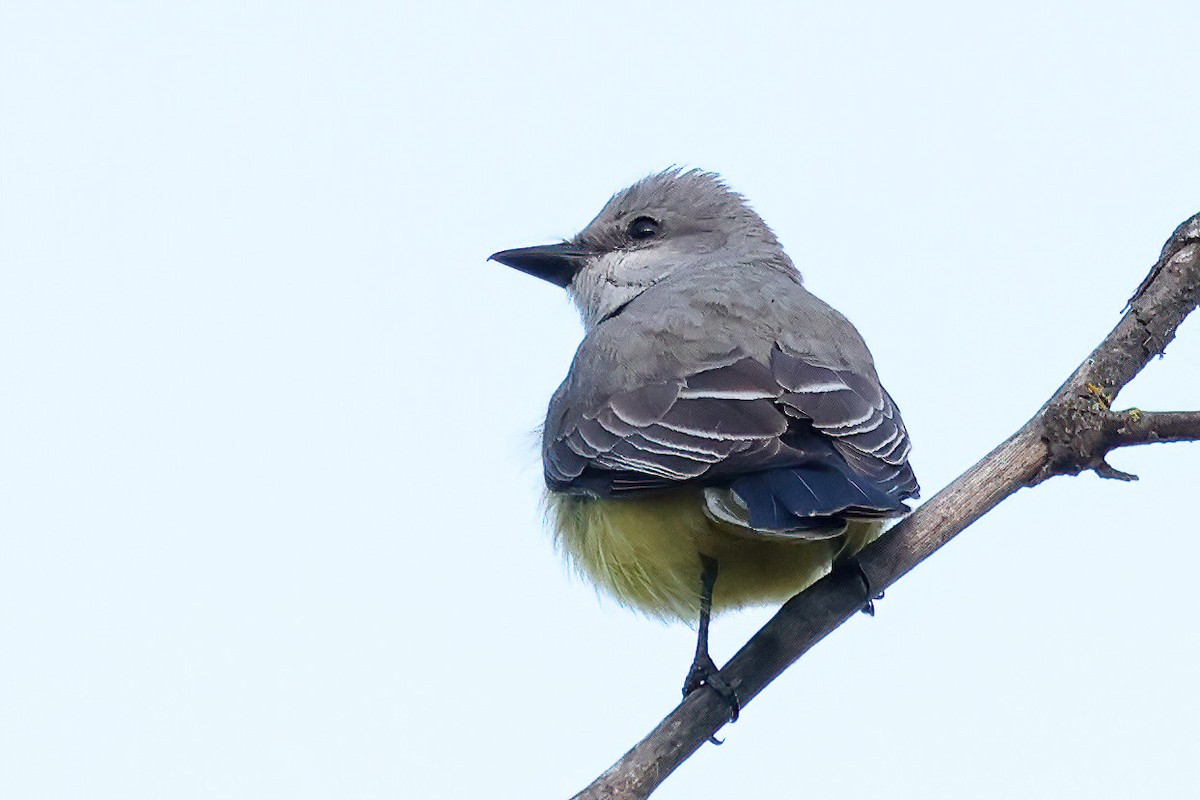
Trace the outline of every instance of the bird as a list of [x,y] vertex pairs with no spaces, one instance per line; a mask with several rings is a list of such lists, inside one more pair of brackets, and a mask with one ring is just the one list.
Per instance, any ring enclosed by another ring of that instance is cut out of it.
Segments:
[[738,714],[737,688],[721,677],[707,645],[711,617],[720,611],[786,601],[844,562],[881,533],[887,521],[907,514],[920,489],[909,460],[911,443],[898,408],[879,380],[871,353],[851,322],[806,289],[800,273],[762,217],[716,173],[675,167],[645,177],[615,194],[577,235],[558,243],[497,251],[489,259],[564,288],[580,313],[585,333],[563,382],[550,400],[541,436],[546,508],[557,546],[574,569],[622,604],[650,616],[697,625],[697,647],[683,686],[684,697],[706,685],[730,702],[732,721]]

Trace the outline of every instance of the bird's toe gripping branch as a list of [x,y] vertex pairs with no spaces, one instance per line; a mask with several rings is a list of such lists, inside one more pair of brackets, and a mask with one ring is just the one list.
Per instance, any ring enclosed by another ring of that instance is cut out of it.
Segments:
[[875,616],[875,601],[883,599],[886,594],[882,591],[875,593],[870,580],[857,556],[851,556],[842,562],[843,568],[849,571],[862,585],[865,602],[859,611],[869,616]]
[[[719,673],[719,669],[708,654],[698,654],[690,669],[683,688],[684,698],[703,687],[707,687],[711,689],[728,704],[730,712],[728,722],[737,722],[740,712],[740,702],[736,690],[736,682],[726,681]],[[716,745],[724,744],[722,740],[710,735],[709,741]]]
[[740,702],[736,692],[736,686],[722,677],[718,668],[709,655],[705,654],[697,657],[691,666],[683,688],[684,697],[705,686],[710,688],[730,705],[730,715],[729,722],[737,721],[740,711]]

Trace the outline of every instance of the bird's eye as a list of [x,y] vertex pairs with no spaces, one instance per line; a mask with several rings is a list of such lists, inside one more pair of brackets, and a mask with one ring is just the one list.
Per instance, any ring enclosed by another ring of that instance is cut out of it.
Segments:
[[659,223],[652,218],[645,216],[641,216],[634,219],[630,224],[628,228],[628,233],[630,237],[636,240],[648,240],[659,234]]

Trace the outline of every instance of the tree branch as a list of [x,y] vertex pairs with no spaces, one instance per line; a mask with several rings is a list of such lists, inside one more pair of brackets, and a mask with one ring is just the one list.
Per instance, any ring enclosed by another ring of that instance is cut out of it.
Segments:
[[[1111,411],[1112,399],[1172,340],[1180,323],[1200,303],[1200,217],[1198,213],[1179,226],[1165,245],[1159,259],[1130,300],[1121,321],[1028,423],[958,478],[859,554],[858,560],[873,590],[884,590],[1015,491],[1058,475],[1074,475],[1090,469],[1102,476],[1130,480],[1135,477],[1112,468],[1104,458],[1114,448],[1158,442],[1200,440],[1200,412]],[[736,687],[743,707],[809,649],[862,608],[862,578],[850,570],[836,570],[789,601],[719,672],[722,678]],[[632,800],[645,798],[728,720],[728,704],[710,691],[693,692],[638,744],[572,800]]]
[[1166,442],[1200,441],[1200,412],[1146,412],[1135,408],[1119,414],[1114,414],[1109,422],[1112,426],[1110,437],[1114,448]]

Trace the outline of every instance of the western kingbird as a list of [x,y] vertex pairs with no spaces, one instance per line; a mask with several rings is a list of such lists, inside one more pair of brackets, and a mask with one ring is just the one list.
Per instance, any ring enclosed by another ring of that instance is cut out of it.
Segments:
[[831,570],[836,559],[851,556],[880,533],[885,520],[906,514],[905,500],[918,497],[918,485],[908,461],[910,442],[897,407],[879,381],[871,354],[849,320],[804,289],[800,275],[765,222],[714,173],[673,169],[643,179],[613,196],[594,220],[572,239],[556,244],[500,251],[490,258],[565,288],[581,312],[585,333],[566,378],[549,403],[542,448],[548,505],[558,545],[574,568],[622,603],[650,615],[699,622],[696,654],[683,693],[708,685],[729,701],[736,719],[737,699],[708,654],[707,633],[712,611],[786,600]]

